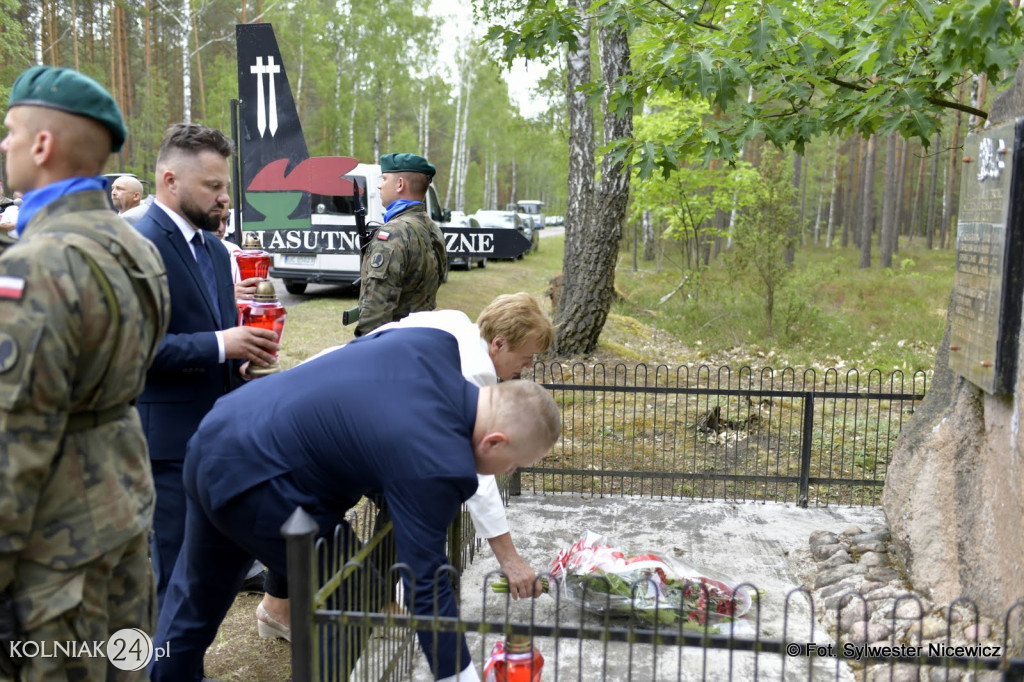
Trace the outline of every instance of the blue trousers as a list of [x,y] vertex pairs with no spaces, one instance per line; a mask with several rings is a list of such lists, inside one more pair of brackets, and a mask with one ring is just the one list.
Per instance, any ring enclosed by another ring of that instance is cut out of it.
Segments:
[[152,532],[150,538],[150,556],[156,580],[156,592],[158,609],[163,603],[165,593],[184,538],[186,498],[183,482],[183,460],[152,460],[151,464],[156,494]]
[[[220,625],[235,599],[253,558],[258,558],[270,571],[286,576],[286,546],[279,529],[303,500],[279,479],[265,482],[214,510],[197,483],[193,471],[186,467],[184,480],[187,497],[187,507],[184,542],[168,586],[160,613],[154,645],[171,654],[152,664],[151,675],[154,682],[197,682],[203,679],[203,658]],[[329,536],[343,517],[331,514],[314,517],[324,535]]]

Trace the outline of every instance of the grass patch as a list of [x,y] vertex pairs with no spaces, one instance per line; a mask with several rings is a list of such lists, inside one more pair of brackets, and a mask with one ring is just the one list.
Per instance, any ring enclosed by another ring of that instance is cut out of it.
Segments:
[[[702,364],[765,367],[826,367],[914,371],[931,369],[943,331],[947,306],[953,283],[954,250],[930,250],[914,245],[904,246],[894,259],[895,267],[858,269],[859,252],[855,249],[808,247],[798,251],[793,274],[777,300],[773,335],[767,335],[762,302],[755,283],[720,259],[700,271],[680,271],[676,266],[657,268],[654,262],[641,262],[638,272],[632,270],[632,253],[623,252],[616,274],[617,297],[601,335],[600,350],[627,363]],[[540,251],[517,261],[490,261],[485,269],[452,271],[438,293],[438,307],[462,310],[473,319],[498,294],[525,290],[545,299],[549,281],[562,270],[563,236],[542,239]],[[291,367],[326,347],[351,341],[354,326],[341,326],[342,311],[357,304],[356,294],[315,295],[289,309],[281,357],[282,366]],[[686,355],[668,353],[669,345],[687,347]],[[675,289],[685,275],[687,282],[664,303],[660,300]]]
[[[807,247],[798,251],[792,275],[777,296],[773,324],[776,333],[769,335],[758,284],[747,274],[729,266],[728,258],[721,258],[697,272],[669,268],[653,269],[653,262],[633,272],[631,254],[624,254],[616,276],[616,287],[625,296],[614,305],[614,311],[662,329],[711,354],[726,354],[736,358],[735,364],[746,364],[803,367],[876,367],[886,370],[930,370],[943,332],[948,299],[952,290],[954,251],[905,246],[894,259],[895,267],[858,269],[859,252],[855,249]],[[662,303],[661,299],[679,285],[683,276],[688,278],[679,291]]]

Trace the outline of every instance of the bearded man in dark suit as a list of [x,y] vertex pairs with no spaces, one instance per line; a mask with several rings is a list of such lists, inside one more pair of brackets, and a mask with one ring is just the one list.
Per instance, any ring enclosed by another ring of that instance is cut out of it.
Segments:
[[229,201],[231,141],[221,131],[203,126],[182,123],[169,128],[161,144],[156,163],[156,200],[135,227],[157,247],[166,265],[171,300],[171,322],[148,374],[138,407],[149,446],[157,494],[151,549],[160,604],[183,540],[185,523],[185,494],[181,478],[187,442],[216,400],[243,382],[244,362],[267,366],[279,348],[273,331],[237,326],[236,297],[254,293],[256,282],[249,280],[233,285],[228,252],[214,234]]

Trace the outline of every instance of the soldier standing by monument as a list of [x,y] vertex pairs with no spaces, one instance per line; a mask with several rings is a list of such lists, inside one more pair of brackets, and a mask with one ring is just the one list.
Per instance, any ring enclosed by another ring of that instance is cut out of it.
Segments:
[[103,642],[123,627],[152,631],[156,612],[147,540],[155,499],[145,440],[134,404],[168,319],[169,297],[163,264],[156,249],[110,210],[104,178],[98,177],[111,153],[120,150],[127,131],[114,99],[94,80],[69,69],[36,66],[22,73],[14,83],[4,124],[9,132],[1,143],[10,187],[26,192],[16,227],[21,238],[0,255],[0,569],[0,617],[9,626],[14,615],[20,627],[20,641],[47,645],[54,655],[0,661],[2,672],[13,677],[13,665],[21,664],[20,679],[145,679],[145,673],[118,672],[105,656],[70,656],[52,643]]
[[430,219],[425,202],[427,189],[437,169],[421,156],[404,153],[382,155],[380,162],[382,177],[379,188],[382,203],[385,208],[385,224],[372,235],[362,261],[358,322],[354,333],[358,338],[384,324],[398,320],[413,312],[433,310],[436,306],[436,291],[445,278],[447,266],[447,253],[443,236],[435,223]]

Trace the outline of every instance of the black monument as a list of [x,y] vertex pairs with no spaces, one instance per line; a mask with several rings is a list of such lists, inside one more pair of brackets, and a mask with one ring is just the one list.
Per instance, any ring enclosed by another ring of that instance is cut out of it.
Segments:
[[950,314],[951,318],[949,364],[952,370],[990,394],[1011,393],[1016,382],[1018,338],[1020,328],[1024,269],[1024,168],[1018,161],[1024,159],[1024,118],[1014,122],[973,133],[965,141],[957,235],[956,268]]

